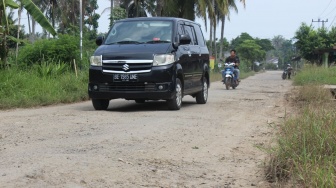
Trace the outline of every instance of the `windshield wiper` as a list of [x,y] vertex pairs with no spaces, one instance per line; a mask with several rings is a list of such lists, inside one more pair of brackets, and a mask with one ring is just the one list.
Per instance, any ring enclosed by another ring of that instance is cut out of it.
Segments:
[[124,40],[126,41],[121,41],[115,42],[118,44],[142,44],[142,42],[134,41],[128,41]]
[[150,41],[145,42],[147,43],[170,43],[170,41],[160,40],[154,40]]

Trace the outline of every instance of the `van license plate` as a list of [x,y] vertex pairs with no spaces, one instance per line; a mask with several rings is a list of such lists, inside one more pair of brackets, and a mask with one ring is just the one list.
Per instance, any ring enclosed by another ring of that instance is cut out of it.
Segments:
[[114,74],[113,76],[113,80],[116,82],[122,82],[137,81],[138,77],[137,74]]

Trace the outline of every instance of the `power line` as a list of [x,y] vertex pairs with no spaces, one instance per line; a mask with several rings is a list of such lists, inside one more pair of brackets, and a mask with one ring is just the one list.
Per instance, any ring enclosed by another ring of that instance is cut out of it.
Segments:
[[335,16],[330,25],[328,28],[329,29],[332,25],[334,22],[336,18],[336,16]]
[[325,17],[328,17],[332,12],[333,14],[336,9],[336,6],[332,9],[333,10],[329,12]]
[[325,11],[329,8],[330,5],[333,0],[330,0],[329,4],[327,6],[324,10],[320,15],[319,17],[321,17]]

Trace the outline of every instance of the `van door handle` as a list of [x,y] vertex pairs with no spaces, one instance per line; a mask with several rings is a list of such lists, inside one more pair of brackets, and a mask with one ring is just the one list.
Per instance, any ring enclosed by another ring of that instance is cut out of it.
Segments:
[[186,51],[189,51],[190,48],[188,47],[184,47],[182,48]]

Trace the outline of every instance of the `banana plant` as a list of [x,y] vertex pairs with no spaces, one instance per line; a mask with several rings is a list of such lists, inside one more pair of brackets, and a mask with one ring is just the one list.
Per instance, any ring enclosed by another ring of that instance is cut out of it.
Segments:
[[0,0],[0,18],[2,18],[2,21],[0,21],[2,29],[4,27],[8,29],[8,22],[7,18],[6,9],[8,7],[15,9],[20,8],[18,7],[23,6],[26,11],[34,18],[34,20],[40,24],[42,28],[43,28],[49,32],[54,36],[57,34],[55,30],[52,26],[48,20],[37,6],[30,0],[18,0],[19,4],[15,2],[12,0]]
[[46,30],[54,36],[57,34],[55,30],[52,26],[48,20],[37,6],[30,0],[19,0],[17,4],[14,0],[0,0],[0,62],[2,61],[6,66],[6,61],[7,55],[8,53],[6,39],[15,40],[15,38],[6,36],[9,34],[9,26],[7,17],[6,8],[10,8],[17,9],[20,7],[22,7],[32,16],[34,20],[40,24],[42,28]]

